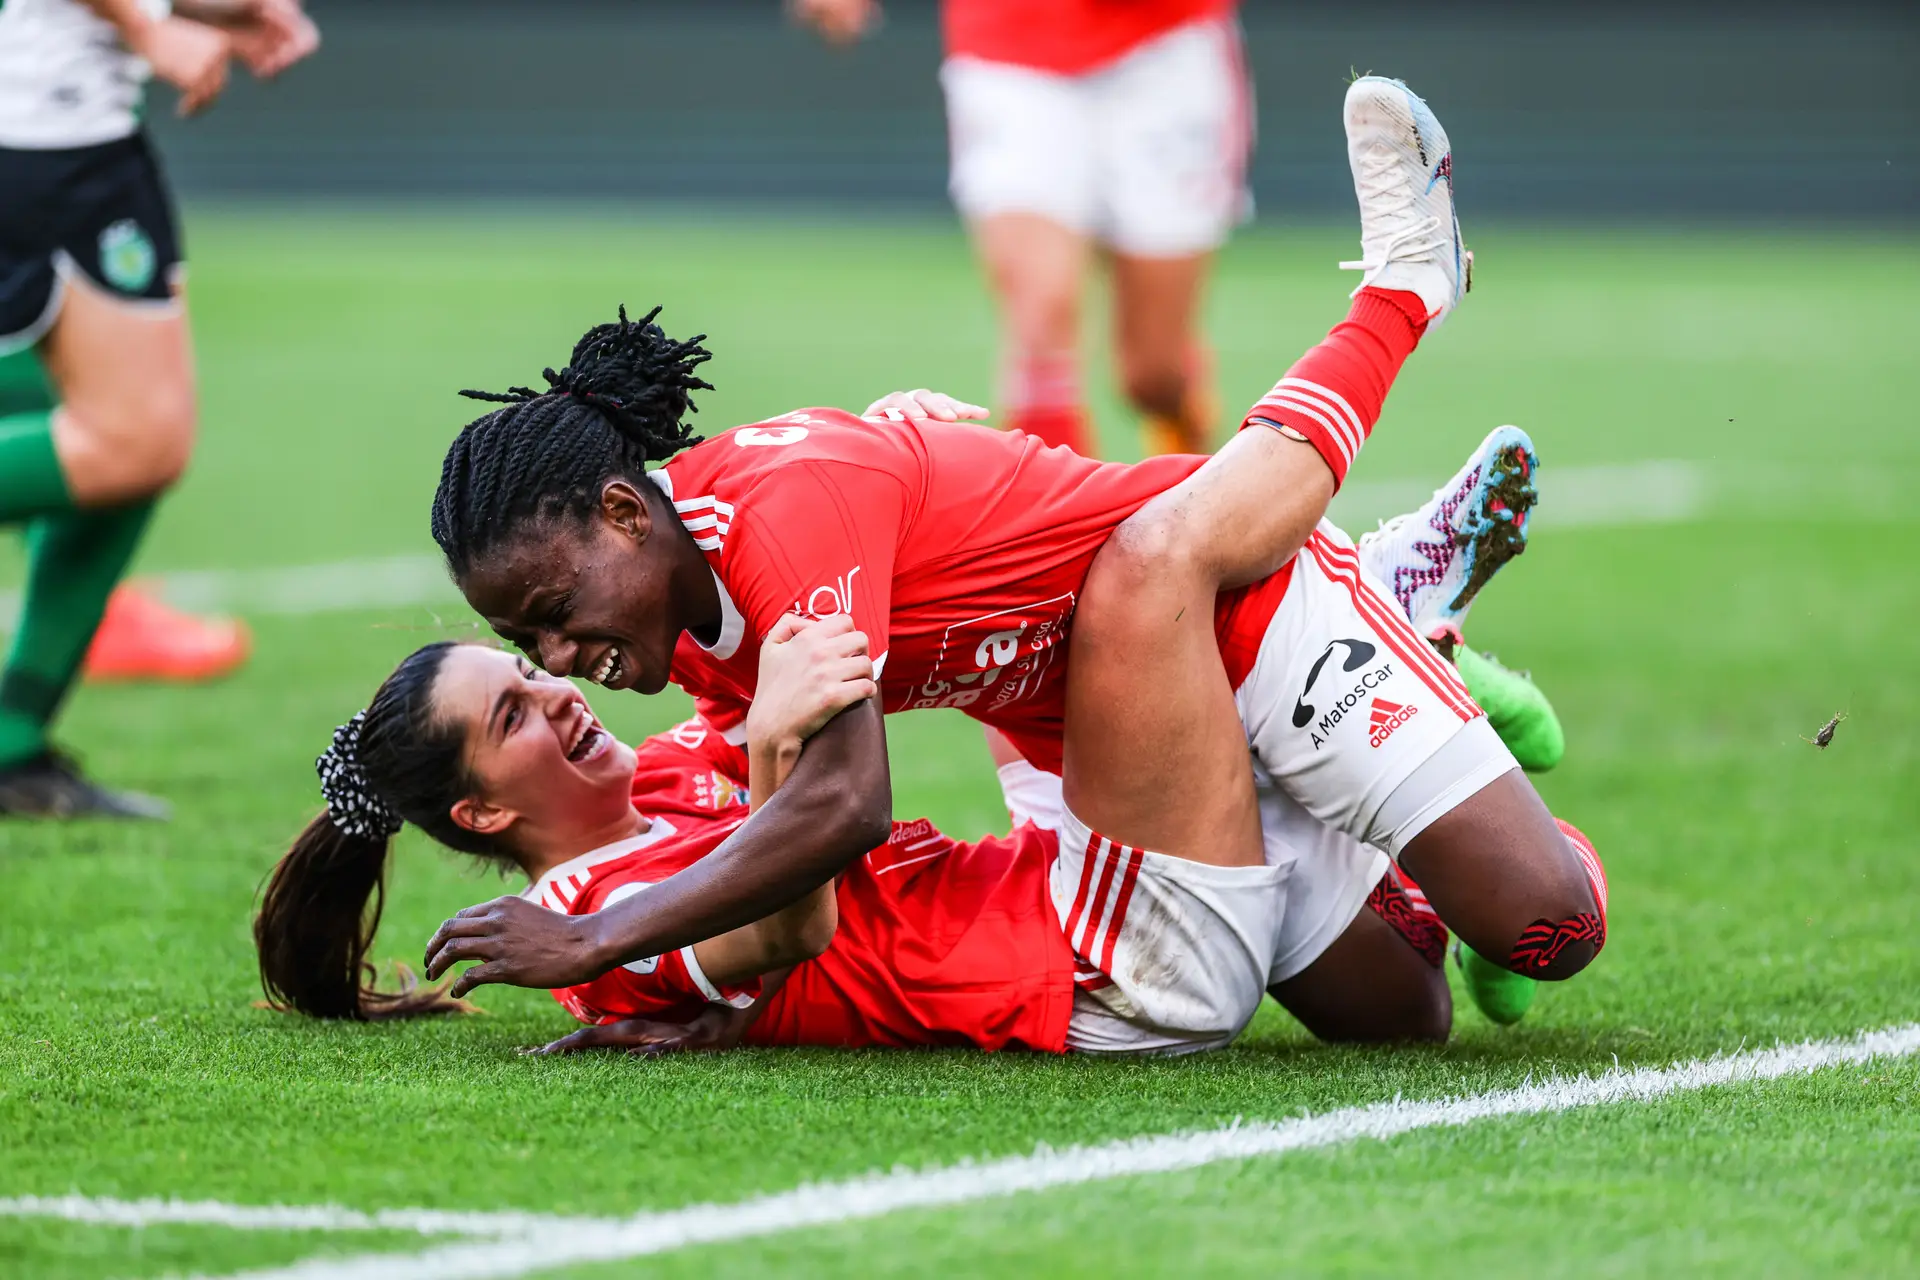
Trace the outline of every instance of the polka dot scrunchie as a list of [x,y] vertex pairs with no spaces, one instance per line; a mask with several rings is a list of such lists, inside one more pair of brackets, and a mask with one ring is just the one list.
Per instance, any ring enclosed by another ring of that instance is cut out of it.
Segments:
[[317,759],[316,768],[329,814],[336,827],[347,835],[383,842],[399,831],[403,823],[401,816],[374,793],[358,758],[359,741],[365,718],[364,710],[335,730],[330,748]]

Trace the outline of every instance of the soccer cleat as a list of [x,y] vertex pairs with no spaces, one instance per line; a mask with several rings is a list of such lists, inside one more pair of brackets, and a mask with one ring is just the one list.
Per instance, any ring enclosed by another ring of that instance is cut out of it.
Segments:
[[0,816],[55,819],[98,818],[164,820],[170,816],[170,806],[154,797],[134,792],[113,791],[95,784],[83,776],[74,762],[59,752],[47,751],[21,764],[0,770]]
[[134,585],[121,585],[110,596],[100,625],[86,656],[83,670],[87,679],[99,681],[144,680],[186,682],[208,680],[228,674],[246,662],[252,643],[245,625],[232,619],[202,619],[175,609]]
[[1525,551],[1530,513],[1539,498],[1532,477],[1539,464],[1529,437],[1517,427],[1502,426],[1488,435],[1460,471],[1419,509],[1390,518],[1357,542],[1362,565],[1398,602],[1418,632],[1443,648],[1459,643],[1464,620],[1476,594],[1506,562]]
[[1471,1000],[1484,1016],[1498,1025],[1507,1026],[1518,1022],[1528,1010],[1536,994],[1537,981],[1510,971],[1486,959],[1456,938],[1453,949],[1453,956]]
[[1486,713],[1490,724],[1523,768],[1529,772],[1544,772],[1555,768],[1564,755],[1565,735],[1550,702],[1527,673],[1513,671],[1490,657],[1460,644],[1453,645],[1452,661],[1474,700]]
[[1368,287],[1416,293],[1428,308],[1428,328],[1439,326],[1471,286],[1472,256],[1463,246],[1453,199],[1451,148],[1446,134],[1425,102],[1400,81],[1371,75],[1357,78],[1346,93],[1345,118],[1350,163],[1361,215],[1361,259],[1340,264],[1341,268],[1365,272],[1355,294]]

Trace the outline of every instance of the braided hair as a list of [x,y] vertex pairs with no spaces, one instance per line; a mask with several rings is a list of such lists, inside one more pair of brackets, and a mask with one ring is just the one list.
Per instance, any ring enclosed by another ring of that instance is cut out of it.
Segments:
[[659,306],[634,323],[621,306],[618,322],[595,326],[577,342],[564,369],[545,369],[546,391],[514,386],[504,394],[467,390],[461,395],[506,406],[466,424],[447,452],[432,508],[431,531],[456,579],[529,525],[584,518],[597,506],[605,482],[617,478],[640,482],[647,462],[662,461],[699,440],[681,420],[697,410],[690,393],[713,388],[693,371],[712,357],[701,345],[704,333],[684,342],[669,338],[655,322]]

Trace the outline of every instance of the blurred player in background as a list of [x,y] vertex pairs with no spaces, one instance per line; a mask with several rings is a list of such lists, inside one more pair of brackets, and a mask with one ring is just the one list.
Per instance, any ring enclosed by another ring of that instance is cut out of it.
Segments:
[[[1198,333],[1198,308],[1211,255],[1252,208],[1244,174],[1255,134],[1252,89],[1243,60],[1234,0],[943,0],[946,59],[941,69],[950,133],[950,192],[969,228],[1002,312],[1005,331],[999,405],[1008,425],[1093,457],[1096,447],[1081,381],[1079,350],[1080,305],[1089,259],[1098,248],[1111,265],[1117,366],[1126,396],[1144,418],[1148,453],[1209,453],[1217,410],[1211,386],[1211,358]],[[790,0],[794,12],[838,44],[856,40],[874,30],[882,11],[878,0]]]
[[261,78],[273,76],[317,49],[319,35],[294,0],[61,0],[6,0],[0,7],[0,523],[26,525],[31,568],[0,686],[0,815],[164,817],[158,800],[97,787],[49,745],[48,728],[81,667],[99,678],[201,679],[223,674],[244,662],[250,642],[239,624],[192,619],[120,583],[159,496],[179,480],[193,448],[196,397],[184,300],[184,265],[171,199],[141,120],[144,82],[151,72],[179,90],[182,115],[205,109],[222,93],[233,57]]

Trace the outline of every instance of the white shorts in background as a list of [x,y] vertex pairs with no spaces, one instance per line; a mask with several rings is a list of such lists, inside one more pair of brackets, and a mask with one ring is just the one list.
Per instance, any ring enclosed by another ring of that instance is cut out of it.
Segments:
[[1219,18],[1182,26],[1148,41],[1108,66],[1076,76],[966,57],[949,58],[940,69],[950,133],[950,191],[957,207],[969,221],[1008,212],[1043,215],[1131,257],[1181,257],[1215,250],[1252,210],[1245,174],[1253,139],[1252,94],[1235,21]]
[[1078,1052],[1187,1052],[1224,1046],[1232,1041],[1255,1013],[1263,996],[1286,905],[1286,869],[1273,867],[1216,867],[1114,844],[1094,833],[1069,811],[1060,838],[1060,853],[1051,870],[1051,896],[1065,936],[1077,957],[1075,1010],[1069,1025],[1067,1047]]
[[1363,575],[1353,543],[1331,523],[1323,521],[1293,563],[1291,582],[1263,637],[1254,667],[1234,695],[1257,763],[1274,785],[1328,827],[1395,856],[1426,826],[1518,764],[1493,732],[1452,667],[1412,627],[1391,597]]

